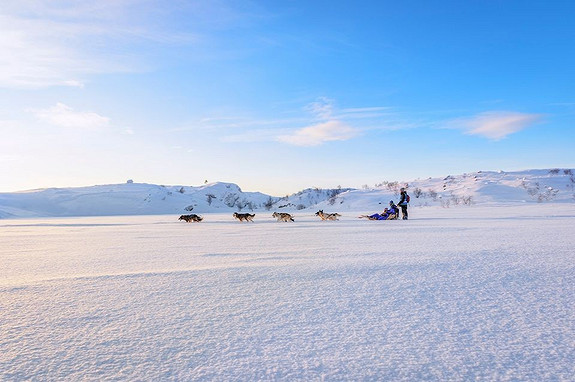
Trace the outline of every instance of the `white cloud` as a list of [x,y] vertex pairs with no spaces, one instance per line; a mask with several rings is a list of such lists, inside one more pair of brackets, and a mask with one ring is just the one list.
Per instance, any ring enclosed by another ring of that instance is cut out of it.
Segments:
[[292,134],[279,136],[278,140],[285,143],[300,146],[316,146],[331,141],[343,141],[348,140],[358,135],[358,131],[342,122],[337,120],[333,120],[303,128],[296,131]]
[[325,97],[321,97],[316,101],[309,104],[304,108],[309,112],[320,122],[294,131],[292,133],[278,136],[277,140],[281,142],[298,146],[317,146],[329,141],[343,141],[348,140],[358,135],[358,130],[343,122],[334,116],[335,112],[334,100]]
[[499,140],[504,138],[511,134],[518,132],[525,129],[539,120],[542,116],[538,114],[532,114],[513,112],[500,111],[498,112],[488,112],[482,113],[470,118],[456,120],[451,122],[450,125],[464,130],[466,134],[482,136],[492,140]]
[[168,12],[157,0],[116,0],[112,1],[90,0],[77,1],[69,0],[56,1],[48,0],[3,0],[0,9],[0,87],[11,88],[38,88],[50,86],[63,86],[82,87],[88,76],[96,73],[132,72],[145,70],[148,64],[142,64],[144,53],[138,52],[138,43],[143,41],[161,44],[178,43],[192,41],[192,36],[180,33],[163,24],[173,7]]
[[30,111],[40,120],[54,126],[69,128],[96,129],[109,126],[110,119],[93,112],[79,112],[75,111],[70,107],[62,103],[58,103],[54,106],[48,109],[34,110]]
[[[6,15],[7,9],[3,10],[0,18],[0,86],[11,88],[36,88],[50,86],[82,86],[84,81],[83,77],[87,74],[115,71],[119,69],[118,65],[105,64],[102,55],[88,53],[87,47],[82,47],[82,41],[86,41],[87,36],[94,36],[101,34],[87,25],[82,25],[69,19],[65,21],[57,21],[25,12],[15,7],[9,8],[14,13]],[[37,7],[42,10],[46,4],[39,2]]]
[[339,109],[335,108],[335,101],[326,97],[321,97],[298,110],[303,110],[309,113],[307,117],[292,112],[288,114],[296,116],[280,119],[253,119],[245,117],[216,116],[203,118],[197,122],[181,127],[170,130],[173,131],[193,131],[201,128],[208,129],[230,130],[231,131],[220,139],[224,142],[256,142],[277,141],[289,144],[303,146],[311,146],[318,145],[331,141],[341,141],[348,140],[358,135],[363,131],[375,129],[395,130],[414,127],[396,122],[392,108],[379,106]]
[[309,104],[305,109],[309,111],[319,119],[323,120],[327,120],[332,119],[334,108],[334,101],[326,97],[320,97],[317,101]]

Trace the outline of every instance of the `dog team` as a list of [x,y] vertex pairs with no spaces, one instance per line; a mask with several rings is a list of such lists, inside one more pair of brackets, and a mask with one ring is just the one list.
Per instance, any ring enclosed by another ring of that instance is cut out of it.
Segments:
[[[361,218],[367,218],[371,220],[392,220],[397,219],[397,214],[390,214],[386,215],[385,213],[388,209],[386,208],[384,214],[364,215],[358,216]],[[319,217],[323,221],[335,221],[343,215],[337,213],[326,213],[322,210],[320,210],[314,214]],[[232,217],[241,222],[253,222],[254,220],[255,214],[234,212]],[[295,221],[292,215],[288,213],[283,213],[273,212],[272,217],[276,218],[278,222],[293,222]],[[204,218],[196,214],[191,214],[187,215],[181,215],[178,220],[182,220],[188,222],[201,222]],[[384,219],[380,217],[385,216]]]
[[[405,189],[401,187],[400,200],[397,205],[392,201],[389,202],[389,208],[385,208],[381,214],[377,213],[372,215],[362,215],[358,218],[366,218],[370,220],[397,220],[399,217],[399,208],[401,208],[403,221],[408,219],[408,214],[407,209],[410,198]],[[314,214],[319,217],[322,221],[331,221],[340,220],[337,218],[343,216],[337,213],[326,213],[322,210],[320,210]],[[234,212],[233,217],[241,222],[252,222],[256,214]],[[278,222],[293,222],[295,221],[292,215],[288,213],[283,213],[273,212],[272,217],[276,218]],[[204,218],[195,214],[190,214],[188,215],[182,215],[178,218],[187,222],[201,222]]]
[[[233,217],[241,222],[253,222],[253,218],[255,217],[255,214],[234,212]],[[278,222],[294,222],[293,216],[288,213],[283,213],[273,212],[272,217],[276,218]],[[188,215],[181,215],[178,220],[182,220],[188,222],[201,222],[204,218],[196,214],[190,214]],[[316,215],[320,216],[322,220],[337,220],[337,216],[342,216],[338,214],[324,214],[323,211],[318,211]]]

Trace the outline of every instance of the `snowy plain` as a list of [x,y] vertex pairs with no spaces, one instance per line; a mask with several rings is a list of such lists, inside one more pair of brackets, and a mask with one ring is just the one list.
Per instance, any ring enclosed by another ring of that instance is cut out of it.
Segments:
[[411,208],[411,221],[369,221],[357,218],[359,213],[346,212],[340,221],[321,221],[309,211],[295,213],[295,223],[278,223],[267,213],[256,213],[255,223],[240,223],[227,214],[205,214],[204,223],[183,223],[175,215],[12,219],[0,220],[0,380],[202,380],[235,381],[258,380],[383,380],[388,381],[445,380],[573,381],[575,372],[575,205],[571,204],[531,204],[527,205]]

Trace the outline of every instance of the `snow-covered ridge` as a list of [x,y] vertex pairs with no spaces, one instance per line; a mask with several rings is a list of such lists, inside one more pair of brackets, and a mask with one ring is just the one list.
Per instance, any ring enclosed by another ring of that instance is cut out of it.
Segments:
[[513,172],[479,172],[410,181],[387,181],[371,186],[365,186],[360,189],[345,188],[329,189],[310,188],[285,197],[277,197],[257,192],[243,192],[237,184],[220,182],[197,186],[168,186],[131,182],[127,183],[74,188],[52,188],[0,194],[0,218],[46,216],[96,216],[119,215],[177,214],[192,211],[196,213],[240,211],[256,211],[317,209],[336,210],[377,210],[391,200],[398,202],[399,187],[407,187],[411,198],[411,207],[439,206],[448,207],[482,204],[496,204],[554,202],[575,202],[575,169],[548,169]]

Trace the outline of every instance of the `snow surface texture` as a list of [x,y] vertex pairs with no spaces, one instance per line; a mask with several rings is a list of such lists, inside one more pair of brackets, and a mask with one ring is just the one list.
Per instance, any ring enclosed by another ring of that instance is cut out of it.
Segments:
[[[136,215],[147,215],[154,214],[226,212],[230,211],[259,212],[279,210],[284,211],[298,211],[304,209],[333,209],[355,211],[373,208],[378,205],[387,206],[391,199],[398,203],[400,187],[405,186],[406,182],[383,182],[373,186],[360,189],[341,188],[333,189],[310,188],[288,196],[277,197],[255,192],[244,192],[235,184],[218,182],[197,187],[185,186],[167,186],[137,183],[132,183],[74,188],[56,188],[13,193],[0,193],[0,218],[17,217]],[[551,202],[575,203],[575,170],[567,169],[533,170],[517,172],[480,172],[408,182],[412,206],[434,206],[451,207],[469,205]]]
[[404,381],[425,380],[572,381],[575,374],[575,206],[571,204],[532,204],[523,206],[450,208],[412,208],[409,221],[370,221],[357,219],[358,213],[344,213],[340,221],[321,221],[308,210],[295,214],[295,223],[277,223],[270,213],[256,213],[255,223],[240,223],[227,214],[207,214],[203,223],[184,223],[171,216],[8,219],[0,221],[0,380],[12,381],[25,380],[214,380],[223,381],[266,380],[367,380]]

